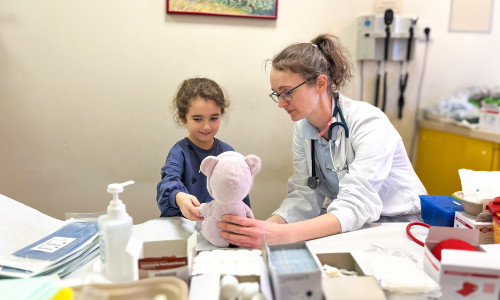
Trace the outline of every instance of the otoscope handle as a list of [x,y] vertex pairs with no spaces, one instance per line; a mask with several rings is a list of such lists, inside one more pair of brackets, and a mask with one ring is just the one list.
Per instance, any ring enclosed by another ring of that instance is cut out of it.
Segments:
[[380,75],[378,72],[376,79],[376,84],[375,95],[374,106],[377,107],[378,107],[379,95],[380,76]]
[[384,84],[383,92],[382,105],[381,110],[384,111],[385,111],[386,102],[386,98],[387,82],[387,72],[384,73],[383,86]]
[[402,94],[400,94],[398,101],[398,119],[402,119],[402,112],[404,104],[404,95]]
[[386,34],[385,43],[384,56],[384,60],[387,61],[388,59],[389,46],[390,38],[390,28],[388,27],[386,27]]
[[400,95],[398,101],[398,118],[401,119],[402,119],[402,112],[404,105],[405,100],[404,98],[404,94],[408,78],[408,73],[406,73],[404,77],[401,74],[400,83]]
[[411,50],[414,33],[414,31],[413,27],[410,27],[409,32],[408,46],[407,51],[407,61],[411,60],[410,59]]

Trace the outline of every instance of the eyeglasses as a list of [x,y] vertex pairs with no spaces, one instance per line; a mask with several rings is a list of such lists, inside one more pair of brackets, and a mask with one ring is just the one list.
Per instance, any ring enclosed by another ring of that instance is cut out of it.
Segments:
[[280,97],[283,101],[288,102],[294,99],[293,98],[291,94],[295,89],[296,89],[308,82],[309,80],[304,81],[304,82],[289,90],[281,92],[281,93],[272,92],[269,96],[275,103],[279,103],[279,102]]

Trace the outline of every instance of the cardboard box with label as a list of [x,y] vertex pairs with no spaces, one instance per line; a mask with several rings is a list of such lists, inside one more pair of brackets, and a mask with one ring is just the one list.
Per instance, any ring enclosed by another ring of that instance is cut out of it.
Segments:
[[[479,244],[479,231],[460,228],[438,227],[430,227],[424,247],[424,270],[441,285],[442,297],[439,299],[466,299],[497,300],[500,290],[500,262],[490,253],[483,251]],[[450,239],[458,239],[467,242],[475,247],[478,251],[471,251],[443,249],[441,253],[442,258],[440,262],[431,252],[439,242]]]
[[197,238],[197,232],[193,232],[187,239],[159,240],[153,240],[143,241],[136,238],[131,239],[132,247],[134,250],[133,256],[137,258],[139,279],[164,276],[174,276],[184,280],[187,284],[189,281],[192,261],[195,254]]
[[478,217],[470,214],[464,211],[457,211],[455,214],[454,228],[465,228],[479,231],[479,244],[493,244],[493,221],[486,221],[478,220]]

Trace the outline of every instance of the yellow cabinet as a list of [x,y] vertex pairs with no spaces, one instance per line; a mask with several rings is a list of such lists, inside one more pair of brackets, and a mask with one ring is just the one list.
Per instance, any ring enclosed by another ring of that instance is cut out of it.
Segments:
[[430,195],[450,195],[454,192],[462,190],[458,169],[468,169],[476,171],[492,171],[500,169],[500,135],[492,133],[464,128],[453,125],[448,125],[435,122],[426,121],[420,123],[416,172]]

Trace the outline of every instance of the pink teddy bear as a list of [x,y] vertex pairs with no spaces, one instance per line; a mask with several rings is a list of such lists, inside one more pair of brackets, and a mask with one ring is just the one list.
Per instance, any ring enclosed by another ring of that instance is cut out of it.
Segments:
[[204,159],[200,166],[200,171],[207,176],[207,189],[213,200],[207,203],[203,203],[198,209],[204,220],[197,223],[198,228],[203,236],[212,244],[219,247],[226,247],[230,244],[225,239],[220,236],[221,229],[217,228],[217,223],[222,220],[222,216],[226,214],[236,215],[250,218],[254,218],[252,211],[242,200],[250,193],[253,181],[253,176],[260,171],[261,163],[260,158],[254,155],[249,155],[245,157],[240,153],[232,151],[228,151],[216,156],[209,156]]

